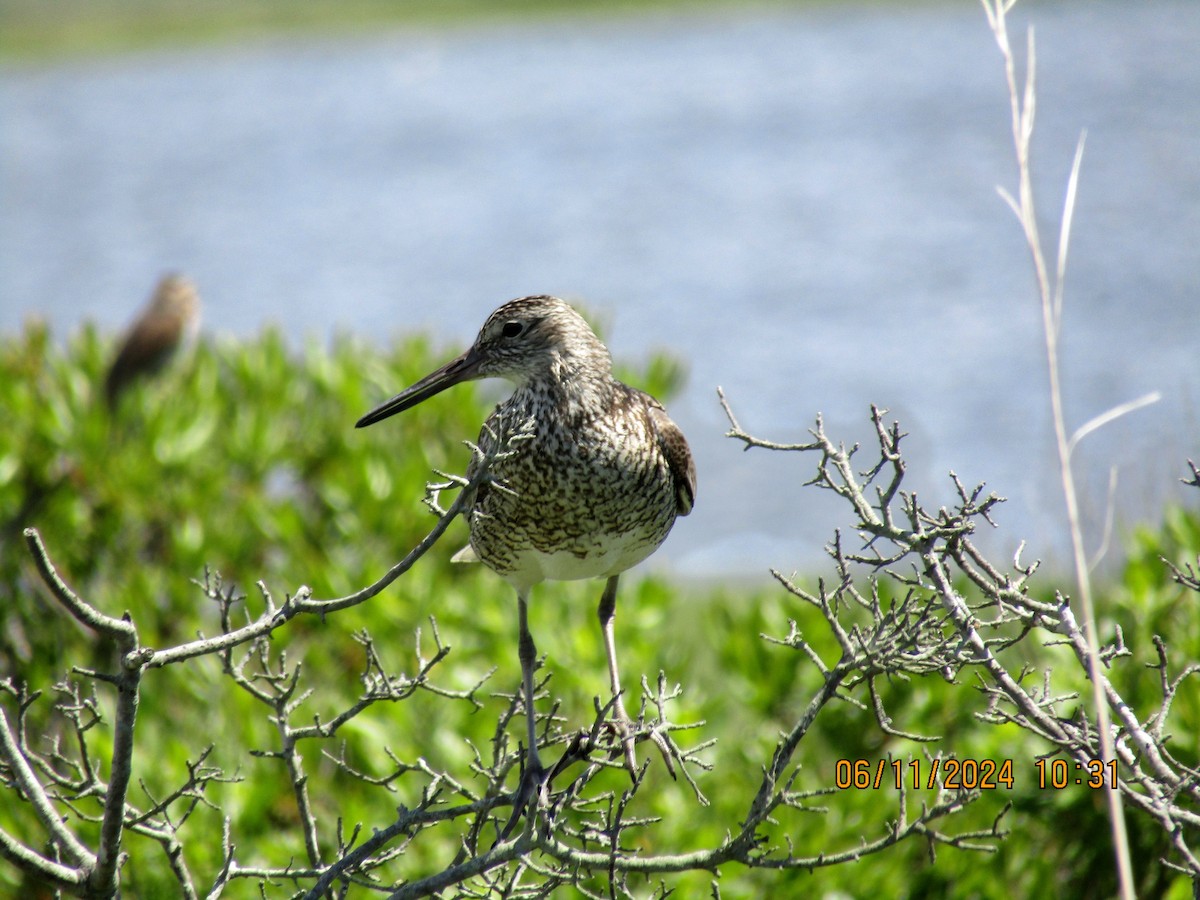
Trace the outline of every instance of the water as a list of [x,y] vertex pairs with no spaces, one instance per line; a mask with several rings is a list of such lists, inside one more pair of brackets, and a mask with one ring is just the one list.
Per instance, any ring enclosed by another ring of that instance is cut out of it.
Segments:
[[[698,456],[699,502],[655,561],[695,575],[763,573],[767,566],[813,568],[834,526],[848,526],[847,512],[803,484],[816,460],[741,450],[728,439],[714,389],[722,384],[746,427],[765,438],[801,441],[819,411],[836,438],[869,441],[868,404],[885,405],[907,430],[911,483],[932,507],[953,501],[948,470],[1009,497],[986,546],[1006,555],[1024,538],[1033,556],[1063,559],[1061,499],[1055,478],[1039,320],[1027,250],[995,186],[1016,187],[1001,61],[978,5],[913,9],[839,8],[388,33],[354,40],[288,41],[0,71],[0,329],[13,330],[34,311],[64,331],[86,317],[118,330],[164,269],[183,269],[201,286],[209,331],[250,335],[272,320],[297,335],[348,330],[385,337],[420,328],[462,346],[493,307],[512,296],[545,291],[581,301],[600,319],[613,354],[628,361],[665,347],[689,363],[689,387],[669,405]],[[1024,4],[1011,24],[1016,44],[1036,24],[1039,92],[1035,166],[1050,241],[1079,132],[1088,134],[1071,255],[1064,340],[1067,411],[1074,424],[1152,389],[1163,401],[1114,424],[1079,449],[1092,543],[1098,542],[1109,465],[1119,466],[1119,522],[1155,521],[1166,501],[1200,499],[1179,483],[1188,457],[1200,460],[1200,56],[1200,4],[1180,2]]]

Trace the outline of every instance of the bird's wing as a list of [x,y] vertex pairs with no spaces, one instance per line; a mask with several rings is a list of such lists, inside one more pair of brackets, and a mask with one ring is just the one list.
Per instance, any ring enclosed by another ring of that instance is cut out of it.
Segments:
[[129,382],[140,375],[153,374],[163,367],[178,347],[180,336],[177,319],[159,315],[149,315],[139,320],[126,337],[107,374],[105,389],[110,407],[115,401],[116,397]]
[[154,370],[164,365],[179,345],[182,331],[178,317],[164,315],[153,315],[144,317],[138,321],[126,338],[113,366],[143,370]]
[[693,507],[696,489],[696,475],[693,457],[688,444],[682,432],[669,416],[658,401],[651,397],[647,407],[651,423],[655,431],[660,448],[667,461],[675,486],[678,515],[686,517]]

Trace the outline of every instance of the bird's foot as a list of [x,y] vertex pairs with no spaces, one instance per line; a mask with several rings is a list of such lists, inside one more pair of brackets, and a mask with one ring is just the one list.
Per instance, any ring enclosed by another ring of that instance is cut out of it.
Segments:
[[[650,739],[658,749],[672,779],[677,778],[673,759],[680,753],[659,725],[646,726],[644,721],[635,722],[628,716],[618,698],[612,719],[608,722],[620,742],[626,768],[634,782],[638,780],[639,772],[635,750],[635,745],[640,733]],[[613,754],[614,758],[618,751],[614,748]]]
[[509,819],[499,837],[498,844],[507,841],[512,834],[523,813],[528,812],[529,821],[535,821],[538,810],[548,805],[549,772],[541,763],[535,748],[526,752],[523,760],[521,776],[516,790],[513,795],[512,812]]

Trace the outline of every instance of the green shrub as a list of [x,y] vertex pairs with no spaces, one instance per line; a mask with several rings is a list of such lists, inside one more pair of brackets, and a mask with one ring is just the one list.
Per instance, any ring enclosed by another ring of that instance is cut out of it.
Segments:
[[[277,603],[304,584],[320,597],[342,596],[372,582],[422,538],[434,521],[420,500],[435,467],[462,472],[486,408],[469,385],[458,388],[381,427],[355,431],[357,416],[447,358],[421,338],[403,338],[386,350],[346,335],[293,348],[275,331],[244,342],[208,340],[159,381],[135,388],[112,419],[98,400],[110,343],[88,327],[60,346],[39,326],[0,340],[0,397],[9,423],[0,435],[0,672],[47,694],[29,713],[34,750],[71,733],[47,702],[71,667],[111,669],[111,653],[45,596],[20,532],[35,525],[67,582],[89,602],[115,616],[129,610],[146,645],[163,646],[218,631],[217,607],[197,584],[209,577],[243,594],[247,617],[262,611],[259,580]],[[301,746],[323,834],[339,816],[347,829],[385,827],[400,803],[416,803],[427,780],[417,771],[397,777],[391,794],[345,774],[325,753],[376,779],[393,773],[386,751],[454,772],[469,772],[473,747],[485,753],[520,676],[513,591],[483,567],[448,563],[467,535],[461,522],[416,567],[376,599],[322,620],[301,617],[276,633],[272,646],[303,665],[304,713],[326,721],[357,698],[368,649],[357,635],[366,630],[388,667],[411,674],[418,670],[416,631],[424,659],[434,655],[432,616],[451,655],[429,677],[448,692],[468,692],[482,682],[475,701],[419,694],[401,705],[378,704],[343,727],[334,742]],[[715,769],[697,777],[712,806],[703,807],[653,759],[642,814],[662,817],[661,826],[638,833],[643,853],[714,846],[742,816],[779,731],[786,730],[822,680],[814,668],[763,636],[783,638],[792,619],[821,655],[837,657],[821,617],[775,585],[668,585],[659,579],[627,577],[620,596],[617,629],[627,689],[662,669],[685,689],[672,711],[675,721],[706,723],[680,743],[719,739],[703,756]],[[957,818],[956,829],[987,828],[1009,803],[1007,840],[987,856],[907,842],[865,862],[807,873],[722,868],[719,884],[723,898],[825,892],[856,896],[978,896],[1112,893],[1112,864],[1100,794],[1085,788],[1039,789],[1033,760],[1047,748],[1015,726],[988,726],[976,719],[987,703],[975,685],[928,677],[885,685],[887,708],[901,728],[941,736],[931,750],[1014,762],[1014,786],[981,799]],[[142,696],[131,802],[146,806],[178,785],[203,749],[231,780],[210,784],[187,826],[186,863],[203,888],[220,868],[222,816],[230,816],[241,865],[279,866],[305,859],[295,798],[267,709],[233,684],[213,656],[147,673]],[[1193,613],[1195,597],[1171,580],[1159,557],[1183,564],[1200,554],[1200,516],[1172,509],[1161,531],[1139,534],[1123,577],[1100,601],[1105,630],[1119,624],[1138,660],[1113,670],[1128,700],[1150,710],[1160,697],[1152,636],[1165,635],[1175,668],[1200,658],[1200,621]],[[595,620],[598,583],[544,585],[533,596],[533,626],[563,718],[576,727],[589,721],[593,697],[607,695],[604,655]],[[848,790],[813,800],[826,814],[780,810],[773,835],[803,853],[844,849],[880,832],[895,813],[894,791]],[[868,707],[830,706],[803,744],[798,789],[829,789],[837,759],[921,758],[919,744],[880,732]],[[170,896],[178,890],[163,852],[154,842],[128,834],[122,883],[130,896]],[[1177,893],[1190,884],[1153,861],[1169,853],[1162,831],[1133,812],[1129,823],[1145,894]],[[459,849],[449,840],[413,842],[402,862],[404,877],[442,869]],[[75,675],[105,718],[89,732],[96,760],[111,748],[112,691]],[[667,359],[622,376],[662,396],[678,385],[683,371]],[[27,838],[40,832],[25,804],[0,803],[0,828]],[[1200,733],[1195,691],[1179,694],[1170,723],[1179,736]],[[1065,654],[1026,641],[1017,650],[1036,678]],[[683,896],[708,895],[711,873],[687,873],[668,883]],[[1056,669],[1056,690],[1083,690],[1084,677],[1065,664]],[[16,868],[0,863],[0,893],[24,889]],[[235,880],[224,896],[258,896],[255,879]],[[100,811],[96,798],[79,798],[74,819]],[[1185,740],[1180,756],[1196,765],[1194,742]],[[95,841],[95,825],[80,825],[81,838]],[[519,717],[508,725],[514,744],[523,727]],[[295,885],[275,884],[268,894],[290,893]],[[607,772],[616,791],[627,776]]]

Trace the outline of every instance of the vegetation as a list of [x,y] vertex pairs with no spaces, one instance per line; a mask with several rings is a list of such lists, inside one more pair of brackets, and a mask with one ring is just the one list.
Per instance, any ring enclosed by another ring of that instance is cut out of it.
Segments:
[[[994,565],[972,545],[973,529],[1000,516],[999,498],[952,479],[933,501],[906,493],[902,429],[872,408],[877,447],[847,450],[816,421],[809,444],[782,446],[744,432],[725,397],[731,437],[748,447],[816,459],[811,488],[834,491],[849,507],[847,522],[830,537],[828,570],[763,588],[680,586],[630,577],[621,594],[617,631],[627,686],[642,676],[640,737],[653,726],[671,735],[679,781],[646,751],[634,782],[614,758],[593,584],[548,584],[534,597],[534,627],[543,661],[539,731],[547,760],[565,760],[551,783],[551,804],[505,838],[522,730],[512,591],[485,569],[448,563],[462,525],[423,509],[419,484],[440,480],[424,497],[431,509],[454,482],[433,470],[464,471],[484,408],[468,387],[434,399],[390,428],[353,431],[356,416],[445,357],[415,337],[384,350],[348,336],[294,350],[274,331],[245,342],[202,341],[193,358],[105,411],[101,391],[111,343],[88,327],[61,343],[33,324],[0,343],[0,628],[0,888],[16,897],[50,889],[86,897],[139,896],[544,896],[565,885],[587,896],[1068,896],[1192,896],[1200,878],[1196,840],[1200,651],[1200,514],[1173,508],[1158,531],[1138,534],[1121,579],[1096,591],[1082,565],[1076,588],[1040,580],[1033,564]],[[987,7],[1008,71],[1021,188],[1010,201],[1032,250],[1046,322],[1052,385],[1076,160],[1053,274],[1045,264],[1028,175],[1033,86],[1018,84],[999,1]],[[1068,436],[1056,388],[1052,400],[1070,506],[1070,449],[1087,430],[1139,405],[1127,403]],[[624,378],[664,396],[680,381],[680,368],[661,358]],[[1091,782],[1117,773],[1125,810]],[[1106,714],[1116,724],[1110,741],[1096,730]],[[1189,463],[1186,480],[1200,490],[1200,469]]]
[[[512,0],[500,3],[483,0],[438,0],[432,3],[399,2],[392,0],[219,0],[198,4],[182,0],[56,0],[52,6],[38,0],[0,0],[0,59],[23,59],[103,54],[156,47],[194,46],[216,42],[285,34],[335,35],[376,30],[381,27],[422,27],[541,18],[565,15],[603,17],[668,10],[688,11],[747,5],[747,0]],[[749,0],[759,6],[822,2],[830,0]]]
[[[112,646],[61,612],[41,584],[19,530],[36,524],[60,572],[80,597],[112,616],[128,611],[145,646],[163,648],[222,631],[219,596],[249,595],[231,608],[232,628],[258,615],[260,579],[277,603],[305,583],[316,596],[342,596],[374,581],[423,537],[434,519],[421,508],[419,488],[438,466],[464,469],[469,451],[457,439],[472,434],[486,412],[468,388],[435,399],[392,429],[354,431],[353,418],[393,388],[411,382],[442,356],[414,337],[385,352],[347,336],[292,352],[275,332],[244,343],[201,342],[193,360],[162,383],[135,389],[113,421],[97,400],[110,344],[89,328],[59,346],[38,326],[0,344],[0,388],[11,426],[0,435],[2,664],[9,686],[0,705],[14,722],[22,705],[27,744],[64,772],[79,760],[73,715],[82,717],[91,766],[106,778],[117,715],[111,686],[89,674],[115,671]],[[980,793],[955,817],[953,833],[990,848],[987,855],[910,840],[858,865],[782,873],[730,864],[718,869],[721,897],[752,897],[783,889],[987,897],[1115,889],[1098,793],[1072,783],[1060,790],[1039,787],[1036,759],[1054,749],[1019,727],[982,722],[990,701],[977,679],[930,674],[871,682],[897,731],[880,730],[865,681],[823,710],[802,743],[794,790],[822,793],[777,812],[769,836],[801,854],[837,853],[886,834],[899,802],[894,787],[834,790],[838,761],[894,759],[927,770],[927,753],[1013,762],[1011,782]],[[486,569],[448,564],[458,529],[382,595],[322,619],[302,615],[272,636],[270,665],[301,663],[294,725],[331,718],[356,703],[374,666],[412,676],[447,648],[410,699],[374,703],[329,738],[299,742],[310,800],[327,854],[337,828],[386,829],[401,803],[415,807],[440,771],[482,794],[488,776],[471,762],[494,743],[498,721],[518,739],[521,717],[510,718],[519,677],[512,592]],[[654,579],[631,580],[617,614],[622,661],[630,680],[663,670],[684,692],[669,704],[671,720],[697,727],[674,734],[687,752],[715,739],[691,770],[709,805],[650,759],[636,814],[662,818],[633,842],[645,854],[715,845],[744,814],[772,747],[823,681],[818,670],[797,660],[790,619],[821,658],[837,659],[838,644],[812,606],[782,588],[673,588]],[[225,816],[241,867],[273,872],[271,897],[311,884],[278,873],[306,867],[302,817],[271,709],[233,680],[218,654],[148,671],[143,684],[129,804],[143,812],[189,783],[173,814],[186,866],[203,893],[222,869]],[[1136,710],[1162,703],[1153,636],[1166,636],[1174,667],[1200,656],[1195,598],[1160,560],[1184,567],[1200,553],[1200,517],[1174,509],[1160,532],[1140,534],[1124,575],[1099,601],[1105,636],[1119,626],[1136,662],[1113,667],[1113,682]],[[553,584],[535,597],[535,626],[564,736],[591,723],[593,695],[604,699],[604,657],[594,621],[595,584]],[[163,840],[135,830],[126,836],[122,884],[135,896],[173,895],[180,890]],[[1130,819],[1140,885],[1148,894],[1190,893],[1190,880],[1152,861],[1171,854],[1167,835],[1144,815]],[[439,871],[455,858],[461,833],[412,842],[384,877],[414,879]],[[1087,686],[1061,649],[1023,642],[1019,652],[1037,673],[1055,664],[1054,691],[1064,697]],[[95,847],[102,796],[71,796],[64,789],[57,802],[83,841]],[[40,826],[27,804],[0,804],[0,828],[36,846]],[[711,872],[630,881],[639,897],[661,882],[686,896],[708,895]],[[1171,711],[1171,732],[1188,736],[1200,729],[1198,696],[1180,692]],[[627,378],[667,394],[679,371],[661,359]],[[629,788],[620,768],[598,772],[589,787],[600,798]],[[240,877],[225,887],[225,896],[257,896],[258,877]],[[16,891],[25,883],[17,866],[0,864],[0,890]],[[908,798],[910,813],[938,793],[918,791]],[[924,747],[910,738],[916,730],[941,739]],[[998,818],[1003,840],[983,840]],[[1067,699],[1059,713],[1069,719],[1078,705]]]

